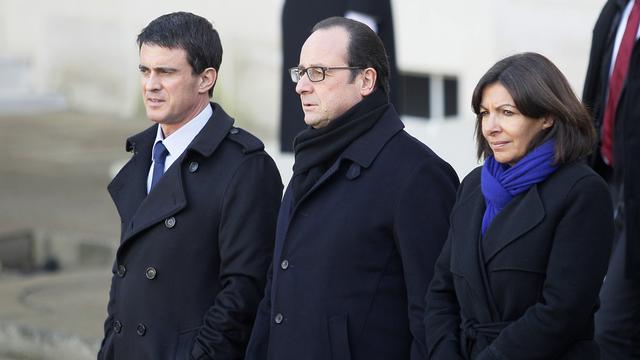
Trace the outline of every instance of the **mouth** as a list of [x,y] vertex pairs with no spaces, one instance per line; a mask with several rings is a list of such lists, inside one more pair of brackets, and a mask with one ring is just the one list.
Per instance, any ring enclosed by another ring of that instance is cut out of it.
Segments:
[[499,150],[504,148],[509,142],[510,141],[496,141],[490,143],[492,149],[495,150]]
[[164,102],[164,100],[157,98],[151,98],[147,97],[146,100],[147,104],[152,105],[158,105]]
[[317,105],[318,104],[303,101],[302,100],[302,104],[303,108],[307,108],[312,107]]

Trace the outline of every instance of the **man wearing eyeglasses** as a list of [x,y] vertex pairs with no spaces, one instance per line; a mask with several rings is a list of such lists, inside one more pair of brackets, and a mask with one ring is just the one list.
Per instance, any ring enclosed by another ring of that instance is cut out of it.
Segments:
[[375,33],[364,24],[336,16],[318,23],[301,49],[299,65],[291,69],[290,74],[300,98],[305,123],[310,126],[297,136],[294,143],[295,159],[293,177],[287,189],[279,212],[274,257],[265,296],[260,305],[247,353],[247,359],[293,360],[360,359],[427,359],[423,326],[424,295],[431,278],[434,263],[448,232],[448,216],[454,200],[458,179],[453,169],[426,146],[405,132],[398,115],[388,101],[389,66],[383,45]]

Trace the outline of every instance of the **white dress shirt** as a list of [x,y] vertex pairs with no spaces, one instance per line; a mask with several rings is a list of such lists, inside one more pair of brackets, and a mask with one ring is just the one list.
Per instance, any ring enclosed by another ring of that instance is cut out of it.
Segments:
[[[196,136],[203,128],[213,113],[213,111],[209,103],[196,117],[189,121],[169,136],[165,138],[160,125],[158,126],[156,138],[154,142],[154,146],[152,150],[152,155],[156,144],[161,141],[168,151],[168,154],[165,160],[164,172],[179,158]],[[152,161],[147,180],[147,194],[150,191],[155,163]]]

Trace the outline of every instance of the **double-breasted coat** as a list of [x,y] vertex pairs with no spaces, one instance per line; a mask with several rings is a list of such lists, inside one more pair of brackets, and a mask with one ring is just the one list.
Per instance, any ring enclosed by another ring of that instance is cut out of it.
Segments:
[[[640,160],[638,156],[640,149],[640,39],[636,39],[632,52],[626,77],[616,112],[614,136],[614,154],[620,178],[615,180],[621,183],[624,188],[624,227],[627,241],[625,250],[626,254],[625,265],[626,275],[640,279]],[[608,90],[612,54],[617,30],[621,20],[623,11],[629,0],[608,0],[602,10],[593,30],[593,37],[582,101],[593,113],[596,128],[600,134]],[[592,158],[592,165],[596,171],[609,180],[614,180],[604,164],[598,150]]]
[[312,188],[294,206],[290,184],[285,194],[278,218],[274,259],[265,297],[261,303],[247,354],[247,359],[273,360],[426,359],[423,324],[424,296],[432,274],[434,262],[446,237],[448,226],[448,215],[454,200],[458,179],[453,169],[426,146],[406,133],[396,112],[391,106],[374,127],[351,143]]
[[122,234],[114,265],[103,344],[98,358],[122,360],[205,359],[242,359],[257,307],[263,293],[266,272],[272,256],[276,218],[282,191],[281,179],[273,161],[264,151],[261,141],[233,125],[233,120],[216,104],[212,103],[213,115],[181,156],[167,170],[147,196],[146,185],[157,124],[127,140],[127,149],[134,155],[113,180],[108,188],[121,218]]
[[482,239],[479,233],[486,204],[480,188],[481,168],[475,170],[462,181],[451,216],[451,226],[446,244],[436,264],[434,277],[428,291],[425,318],[426,337],[431,359],[546,359],[598,359],[598,350],[594,339],[594,314],[598,306],[598,295],[607,267],[613,235],[612,208],[607,187],[603,180],[583,163],[562,166],[547,179],[514,198],[494,219]]

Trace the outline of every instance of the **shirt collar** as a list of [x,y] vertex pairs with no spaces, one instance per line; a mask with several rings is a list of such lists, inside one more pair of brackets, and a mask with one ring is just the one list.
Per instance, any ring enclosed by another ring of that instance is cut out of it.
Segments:
[[154,147],[157,142],[162,141],[169,153],[173,157],[177,157],[184,152],[187,147],[193,140],[196,136],[203,128],[212,115],[213,111],[210,104],[209,104],[195,117],[189,121],[169,136],[165,138],[160,125],[157,129],[156,137],[154,143]]

